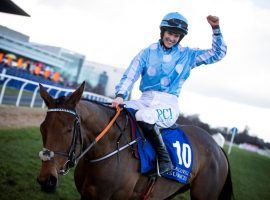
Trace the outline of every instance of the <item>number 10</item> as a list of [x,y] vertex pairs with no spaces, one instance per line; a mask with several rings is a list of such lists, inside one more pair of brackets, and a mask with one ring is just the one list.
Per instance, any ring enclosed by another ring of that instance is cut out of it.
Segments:
[[178,162],[179,165],[183,165],[183,163],[186,168],[189,168],[191,164],[191,149],[189,145],[185,143],[183,143],[182,149],[182,153],[181,150],[181,145],[179,141],[175,141],[177,142],[173,143],[173,147],[175,147],[177,152]]

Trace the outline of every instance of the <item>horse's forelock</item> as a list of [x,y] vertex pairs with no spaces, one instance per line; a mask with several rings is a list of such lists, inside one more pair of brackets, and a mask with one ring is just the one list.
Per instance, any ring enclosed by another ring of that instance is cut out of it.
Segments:
[[55,107],[57,107],[65,105],[65,103],[67,99],[67,97],[63,96],[58,97],[60,98],[54,99],[53,103]]

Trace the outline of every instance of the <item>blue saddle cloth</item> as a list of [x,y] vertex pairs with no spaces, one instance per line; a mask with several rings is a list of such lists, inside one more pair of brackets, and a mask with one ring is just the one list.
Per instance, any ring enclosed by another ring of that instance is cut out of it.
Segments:
[[[164,142],[166,146],[174,167],[172,171],[162,174],[162,176],[167,178],[172,179],[181,183],[186,184],[189,178],[192,169],[193,159],[193,153],[192,148],[186,136],[182,130],[178,128],[174,129],[162,129],[162,135]],[[142,173],[146,173],[156,169],[156,152],[148,141],[145,142],[141,140],[138,143],[138,150],[141,163],[140,169]],[[136,132],[137,137],[141,137],[138,128]]]

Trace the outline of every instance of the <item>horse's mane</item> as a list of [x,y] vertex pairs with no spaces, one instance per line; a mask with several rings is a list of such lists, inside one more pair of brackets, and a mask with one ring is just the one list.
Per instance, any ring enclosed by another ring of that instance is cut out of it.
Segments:
[[102,102],[94,100],[86,99],[87,98],[82,98],[81,101],[89,102],[90,103],[96,105],[101,108],[105,108],[103,109],[101,109],[110,115],[113,115],[115,112],[115,108],[108,106],[112,104],[110,103]]
[[[85,98],[81,98],[80,102],[81,101],[88,102],[88,103],[96,105],[97,107],[101,109],[109,115],[113,115],[115,112],[115,108],[108,106],[112,104],[110,103],[102,102],[94,100],[87,99]],[[67,99],[70,97],[68,96],[61,96],[56,99],[53,99],[53,105],[51,105],[55,108],[64,107]]]
[[112,104],[110,103],[102,102],[94,100],[86,99],[87,98],[82,98],[81,101],[84,101],[93,103],[107,108],[114,109],[108,105]]

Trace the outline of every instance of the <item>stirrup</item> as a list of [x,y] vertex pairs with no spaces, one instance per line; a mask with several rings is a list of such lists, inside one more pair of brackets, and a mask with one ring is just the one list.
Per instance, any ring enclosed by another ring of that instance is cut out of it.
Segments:
[[156,168],[157,174],[156,172],[157,176],[161,177],[161,175],[172,170],[173,170],[173,166],[171,162],[171,168],[167,168],[169,169],[161,173],[160,172],[160,168],[159,163],[157,158],[156,161]]
[[160,173],[158,160],[156,157],[156,166],[157,172],[157,176],[161,177],[161,174]]

